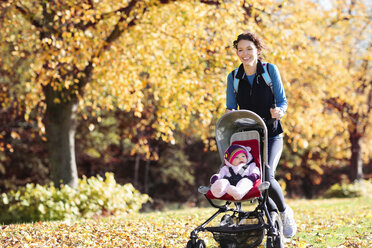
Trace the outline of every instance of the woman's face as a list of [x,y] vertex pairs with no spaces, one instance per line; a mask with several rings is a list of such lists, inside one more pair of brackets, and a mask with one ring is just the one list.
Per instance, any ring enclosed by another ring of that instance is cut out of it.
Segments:
[[257,65],[258,54],[258,50],[253,42],[248,40],[240,40],[237,45],[237,51],[236,49],[237,55],[243,64],[243,65],[254,66],[256,63]]

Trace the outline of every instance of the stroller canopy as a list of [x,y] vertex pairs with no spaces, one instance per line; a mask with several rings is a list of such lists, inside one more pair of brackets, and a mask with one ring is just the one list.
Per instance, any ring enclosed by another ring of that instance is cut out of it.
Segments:
[[230,139],[232,134],[245,130],[254,130],[260,128],[263,130],[264,135],[264,139],[263,141],[264,145],[263,154],[262,153],[264,162],[267,162],[267,128],[264,121],[260,116],[253,112],[248,110],[238,110],[236,111],[232,111],[225,114],[218,120],[215,131],[215,136],[218,149],[221,161],[224,162],[224,154],[226,150],[230,145]]

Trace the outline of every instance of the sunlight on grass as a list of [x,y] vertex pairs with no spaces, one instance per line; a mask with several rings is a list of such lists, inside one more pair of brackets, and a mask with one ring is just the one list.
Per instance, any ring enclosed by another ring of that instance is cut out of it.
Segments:
[[316,245],[316,247],[372,247],[372,234],[371,230],[372,222],[372,198],[356,198],[354,199],[334,199],[312,200],[308,200],[288,201],[293,206],[298,226],[298,233],[292,241],[295,247],[297,242],[305,242],[309,245]]
[[[47,246],[54,247],[58,246],[85,247],[141,247],[178,248],[185,247],[191,231],[203,222],[217,210],[209,206],[208,208],[191,208],[161,212],[139,213],[118,217],[112,217],[82,220],[73,222],[40,222],[32,224],[22,224],[1,226],[0,243],[2,247],[36,247]],[[294,209],[298,228],[298,234],[287,244],[286,248],[299,247],[372,247],[372,235],[371,231],[372,221],[372,198],[356,198],[352,199],[330,199],[308,200],[287,200],[288,204]],[[199,238],[203,239],[209,248],[219,247],[210,232],[199,233]],[[211,225],[217,225],[221,215]]]

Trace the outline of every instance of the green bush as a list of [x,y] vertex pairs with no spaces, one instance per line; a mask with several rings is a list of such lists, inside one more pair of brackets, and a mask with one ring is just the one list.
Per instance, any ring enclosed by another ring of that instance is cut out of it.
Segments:
[[344,183],[340,184],[336,184],[326,191],[325,196],[327,198],[346,198],[361,197],[365,196],[366,197],[370,197],[370,192],[372,192],[372,180],[362,180],[362,181],[349,184]]
[[99,176],[88,178],[84,177],[79,180],[78,188],[76,189],[66,186],[59,188],[54,187],[53,183],[44,186],[31,184],[21,187],[16,191],[1,194],[0,203],[0,223],[29,222],[36,221],[57,220],[61,220],[81,218],[88,218],[95,215],[108,214],[120,214],[139,210],[144,203],[150,200],[148,195],[142,194],[138,191],[130,184],[121,185],[117,184],[112,173],[105,173],[105,179]]

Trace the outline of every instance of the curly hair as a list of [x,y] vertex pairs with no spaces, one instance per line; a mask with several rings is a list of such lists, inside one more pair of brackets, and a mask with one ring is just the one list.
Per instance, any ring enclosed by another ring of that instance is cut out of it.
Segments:
[[237,49],[237,48],[239,41],[243,40],[247,40],[253,42],[259,52],[259,57],[261,56],[261,52],[266,48],[261,39],[255,34],[251,32],[245,32],[241,34],[237,36],[237,38],[233,43],[234,48]]

